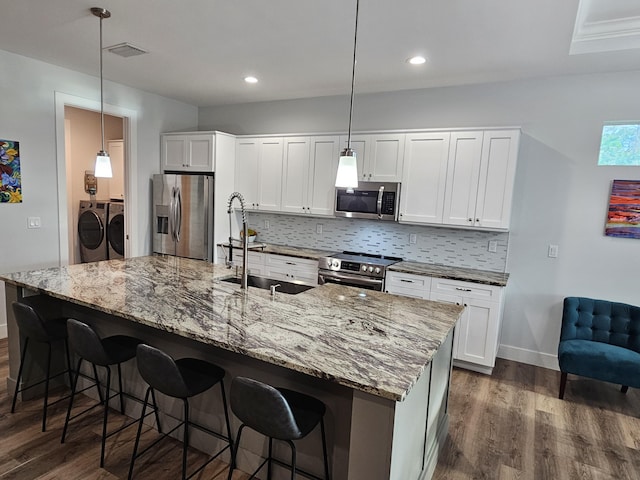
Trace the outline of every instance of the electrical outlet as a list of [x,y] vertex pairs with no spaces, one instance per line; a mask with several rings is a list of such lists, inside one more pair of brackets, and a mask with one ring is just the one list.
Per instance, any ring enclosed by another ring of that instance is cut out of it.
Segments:
[[488,251],[494,253],[498,252],[497,251],[497,246],[498,242],[495,240],[491,240],[488,244]]
[[39,217],[28,217],[28,228],[31,229],[36,229],[41,227],[41,218]]
[[318,234],[322,234],[323,230],[323,225],[321,224],[317,224],[316,227],[316,233]]
[[270,228],[270,224],[269,220],[264,220],[264,229],[266,230]]
[[558,256],[558,245],[556,245],[550,244],[548,248],[548,257],[553,258],[557,258]]
[[409,241],[410,244],[416,244],[417,242],[417,235],[415,234],[410,234]]

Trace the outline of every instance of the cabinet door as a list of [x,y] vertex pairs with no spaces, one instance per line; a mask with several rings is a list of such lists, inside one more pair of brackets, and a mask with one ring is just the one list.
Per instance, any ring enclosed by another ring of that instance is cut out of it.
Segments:
[[235,190],[243,195],[248,209],[257,209],[258,197],[259,159],[260,153],[260,143],[259,139],[245,138],[237,139],[236,145],[235,174]]
[[190,135],[186,136],[186,154],[188,170],[202,172],[214,172],[215,135],[209,134],[203,134],[201,135]]
[[111,160],[113,176],[109,181],[109,198],[114,199],[124,199],[124,173],[125,169],[124,160],[124,140],[113,140],[108,142],[108,150]]
[[445,194],[443,224],[455,225],[474,226],[476,222],[475,210],[479,179],[483,132],[457,132],[451,134],[449,153]]
[[[371,180],[371,175],[369,174],[367,161],[368,151],[368,143],[369,135],[351,135],[350,147],[355,151],[358,173],[358,177],[359,181],[367,181]],[[347,147],[348,136],[340,136],[340,154],[343,149]]]
[[403,171],[403,181],[401,189],[399,222],[404,223],[437,224],[442,223],[447,164],[450,134],[446,132],[433,133],[411,134],[406,135],[405,157]]
[[284,139],[284,148],[282,190],[282,202],[281,209],[284,212],[299,213],[306,213],[308,209],[308,194],[310,162],[310,141],[308,137],[293,137]]
[[335,185],[339,155],[339,137],[335,136],[320,136],[311,138],[311,167],[309,170],[310,177],[308,181],[309,185],[308,198],[309,202],[307,212],[316,215],[333,215],[335,198]]
[[282,181],[283,145],[282,138],[269,138],[267,139],[262,139],[260,145],[259,174],[259,182],[257,206],[259,210],[272,211],[280,211],[281,207]]
[[458,346],[456,359],[493,368],[495,363],[499,318],[499,304],[482,300],[462,298],[465,308],[465,312],[458,325]]
[[499,228],[508,229],[510,222],[512,198],[518,150],[520,132],[516,130],[506,130],[504,131],[486,131],[484,135],[479,185],[477,197],[476,210],[477,226],[492,228]]
[[383,135],[372,135],[369,141],[369,145],[370,151],[367,156],[368,162],[369,180],[380,182],[400,182],[402,177],[402,170],[404,154],[404,134],[387,134]]
[[180,171],[184,170],[187,165],[186,153],[187,151],[186,145],[187,141],[186,137],[181,135],[163,135],[161,144],[162,150],[162,166],[163,170],[167,170]]
[[[446,294],[435,292],[432,289],[430,296],[430,300],[438,302],[447,303],[458,305],[463,305],[463,300],[462,296],[456,295]],[[458,360],[458,353],[461,328],[461,324],[467,322],[466,317],[469,313],[465,310],[454,329],[453,347],[453,358]]]
[[417,298],[426,299],[430,299],[431,277],[392,271],[387,271],[384,288],[385,292],[398,295]]

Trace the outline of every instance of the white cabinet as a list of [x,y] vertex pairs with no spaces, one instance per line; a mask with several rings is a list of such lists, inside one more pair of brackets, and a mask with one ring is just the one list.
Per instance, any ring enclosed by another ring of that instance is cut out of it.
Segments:
[[[402,173],[404,154],[404,134],[360,134],[351,136],[351,148],[355,151],[358,168],[359,181],[387,182],[400,182],[402,178]],[[347,136],[340,136],[341,150],[347,146]]]
[[433,278],[431,288],[431,300],[456,304],[466,306],[463,314],[455,329],[453,352],[454,364],[466,368],[481,372],[490,374],[494,366],[497,353],[502,310],[502,287],[438,278]]
[[275,279],[286,281],[299,281],[308,284],[317,285],[318,281],[318,261],[295,257],[270,254],[265,254],[265,276]]
[[385,279],[385,292],[398,295],[423,299],[430,300],[431,277],[400,272],[392,271],[387,271]]
[[125,186],[124,177],[125,168],[124,161],[124,140],[109,140],[107,146],[112,166],[112,177],[109,181],[109,198],[112,199],[124,200],[124,184]]
[[320,215],[333,216],[335,199],[335,184],[340,153],[338,136],[318,136],[316,137],[311,137],[311,159],[312,165],[309,171],[309,189],[307,199],[307,212],[316,215]]
[[281,207],[282,164],[283,160],[283,140],[279,137],[271,138],[238,138],[236,143],[235,190],[239,192],[244,196],[247,208],[251,210],[272,211],[280,211]]
[[215,133],[207,132],[201,133],[166,133],[161,135],[161,149],[162,167],[164,171],[205,172],[213,172],[215,169]]
[[310,141],[309,137],[284,137],[284,148],[282,188],[282,198],[281,209],[283,212],[298,213],[306,213],[308,206],[308,196],[310,177],[311,163],[310,150]]
[[448,225],[488,229],[509,229],[511,206],[520,130],[489,130],[484,131],[429,132],[407,134],[400,205],[399,222],[404,223]]
[[519,131],[513,130],[500,131],[452,133],[449,157],[443,223],[450,225],[505,229],[509,227],[513,187],[519,136]]
[[403,173],[403,179],[401,187],[399,219],[400,223],[438,224],[442,223],[448,157],[450,138],[450,132],[427,132],[406,135],[405,155]]

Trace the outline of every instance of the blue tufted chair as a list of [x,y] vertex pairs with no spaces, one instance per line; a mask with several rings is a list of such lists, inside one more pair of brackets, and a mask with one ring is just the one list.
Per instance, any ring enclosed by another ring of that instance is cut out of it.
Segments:
[[566,297],[564,301],[561,335],[558,350],[558,357],[561,374],[559,398],[563,399],[568,373],[622,385],[621,391],[625,394],[629,386],[640,389],[640,307],[603,300],[580,297]]

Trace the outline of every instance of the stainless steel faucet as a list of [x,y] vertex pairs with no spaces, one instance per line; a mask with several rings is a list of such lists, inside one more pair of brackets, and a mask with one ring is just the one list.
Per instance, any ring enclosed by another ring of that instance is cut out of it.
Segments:
[[230,196],[228,200],[229,228],[229,259],[227,263],[228,268],[232,266],[232,250],[233,252],[232,239],[231,218],[232,210],[231,206],[234,199],[238,199],[240,203],[242,216],[243,228],[242,248],[243,252],[243,261],[241,283],[241,288],[246,290],[248,287],[248,225],[244,197],[238,192],[233,192]]

